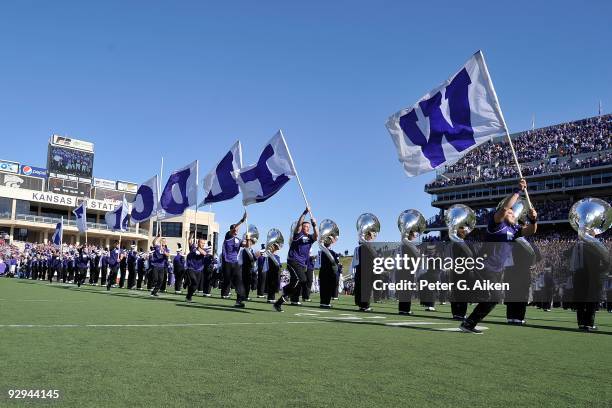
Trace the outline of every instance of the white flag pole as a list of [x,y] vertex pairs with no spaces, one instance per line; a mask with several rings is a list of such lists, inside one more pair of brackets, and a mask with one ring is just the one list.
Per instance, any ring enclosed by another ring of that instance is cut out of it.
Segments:
[[195,218],[194,239],[194,243],[197,247],[198,237],[198,219],[199,197],[199,160],[196,160],[196,197]]
[[[305,193],[300,177],[289,149],[281,129],[279,131],[280,135],[283,142],[287,150],[289,158],[291,162],[293,168],[296,174],[296,178],[302,194],[304,200],[307,207],[310,207],[309,203],[305,194]],[[310,217],[313,218],[312,212],[310,212]]]
[[[163,169],[164,159],[162,155],[161,160],[160,175],[158,181],[158,201],[160,198],[160,196],[162,192],[161,190],[161,186],[163,175]],[[156,223],[157,225],[156,232],[155,236],[159,235],[161,228],[160,224],[159,215],[160,209],[158,208],[156,215]]]
[[87,224],[86,212],[87,204],[87,200],[83,208],[83,212],[85,229],[86,248],[88,247],[88,243]]
[[[523,177],[514,146],[510,136],[509,131],[500,106],[498,98],[489,73],[482,51],[478,51],[476,54],[477,59],[479,59],[483,68],[485,78],[487,81],[493,95],[494,99],[494,103],[497,110],[500,116],[513,157],[519,176],[522,180]],[[525,188],[525,194],[528,204],[529,208],[533,208],[528,191]]]

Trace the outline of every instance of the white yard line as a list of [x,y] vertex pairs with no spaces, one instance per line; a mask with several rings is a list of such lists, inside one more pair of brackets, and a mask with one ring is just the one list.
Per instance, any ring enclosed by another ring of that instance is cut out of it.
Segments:
[[51,324],[47,325],[41,324],[0,324],[0,328],[139,328],[192,327],[223,326],[250,325],[267,325],[290,324],[315,324],[330,323],[323,321],[288,321],[286,322],[239,322],[217,323],[180,323],[158,324]]

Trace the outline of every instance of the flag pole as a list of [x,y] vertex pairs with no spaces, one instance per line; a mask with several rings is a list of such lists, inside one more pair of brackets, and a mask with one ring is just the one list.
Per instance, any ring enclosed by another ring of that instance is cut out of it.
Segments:
[[[161,194],[161,184],[163,176],[163,169],[164,159],[162,155],[161,160],[160,174],[158,182],[158,195]],[[159,235],[161,229],[160,225],[159,216],[159,207],[156,216],[157,225],[156,232],[156,236]]]
[[[521,170],[513,143],[509,133],[508,127],[504,118],[495,89],[492,82],[482,51],[478,51],[475,55],[476,55],[482,65],[485,77],[487,81],[491,91],[494,98],[494,103],[496,107],[500,117],[513,157],[515,165],[519,174],[519,178],[523,178],[522,172]],[[524,189],[526,198],[529,208],[533,208],[528,191]]]
[[[295,172],[297,181],[304,200],[307,207],[310,207],[309,203],[306,196],[301,180],[290,151],[287,144],[281,129],[279,131],[280,135],[283,142],[287,150],[290,161]],[[313,218],[312,212],[310,210],[310,217]]]
[[195,218],[194,239],[194,243],[197,247],[198,233],[198,219],[199,197],[199,160],[196,160],[196,197]]

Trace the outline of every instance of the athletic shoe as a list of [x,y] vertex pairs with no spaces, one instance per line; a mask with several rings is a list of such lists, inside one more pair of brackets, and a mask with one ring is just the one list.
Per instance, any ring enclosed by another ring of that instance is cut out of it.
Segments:
[[360,308],[359,311],[362,312],[370,312],[374,310],[370,307],[366,307],[368,308]]
[[433,307],[427,307],[423,310],[428,311],[435,311],[437,310]]
[[479,330],[472,326],[467,324],[464,321],[459,327],[460,330],[465,333],[476,334],[482,334],[482,331]]
[[228,299],[231,297],[228,295],[224,296],[221,296],[223,300],[224,299]]
[[586,332],[594,332],[598,330],[597,326],[579,326],[579,330]]
[[311,299],[303,299],[304,302],[311,302]]
[[178,295],[182,294],[183,293],[179,290],[180,291],[175,291],[175,294]]
[[339,300],[339,298],[338,297],[334,297],[334,298],[331,299],[333,300]]
[[244,308],[245,306],[245,304],[241,302],[236,302],[234,306],[236,308]]
[[160,296],[156,293],[151,293],[150,296],[154,297],[158,297]]
[[291,302],[290,304],[294,306],[298,306],[302,305],[302,303],[298,301],[299,302]]
[[206,297],[211,297],[211,294],[209,293],[205,293],[201,296]]
[[328,309],[332,308],[332,305],[328,304],[320,304],[320,306],[319,307],[323,309]]
[[271,303],[275,303],[275,300],[271,299],[268,299],[267,302],[268,303],[273,304]]
[[276,311],[279,312],[284,312],[284,311],[281,306],[281,305],[275,302],[273,306]]
[[410,311],[399,311],[398,314],[401,315],[411,315],[414,314]]
[[550,312],[552,310],[548,309],[545,309],[542,311],[546,312]]
[[265,298],[265,296],[263,295],[257,295],[257,298]]

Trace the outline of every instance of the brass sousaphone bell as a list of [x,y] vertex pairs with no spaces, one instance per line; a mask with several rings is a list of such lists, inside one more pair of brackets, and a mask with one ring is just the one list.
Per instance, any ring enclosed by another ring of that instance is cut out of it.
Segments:
[[612,225],[612,206],[605,201],[598,198],[583,198],[572,205],[568,218],[569,222],[573,229],[577,231],[579,238],[583,241],[592,244],[601,252],[602,256],[610,256],[609,251],[595,236],[606,232]]
[[447,209],[444,214],[444,221],[448,229],[449,239],[454,242],[464,242],[464,240],[457,235],[457,231],[462,227],[466,230],[466,234],[469,234],[474,228],[476,224],[476,216],[473,210],[465,204],[455,204]]
[[333,220],[329,219],[323,219],[319,225],[319,243],[323,245],[329,245],[332,243],[337,241],[339,237],[339,229],[337,225]]
[[284,243],[284,238],[281,232],[277,228],[273,228],[268,231],[266,241],[266,250],[270,252],[274,252],[276,250],[281,249]]
[[399,215],[397,223],[401,236],[402,240],[409,240],[410,233],[416,233],[420,234],[424,232],[426,228],[426,222],[424,216],[417,210],[413,209],[409,209],[404,211]]
[[256,226],[252,224],[248,224],[247,230],[243,236],[243,240],[246,240],[248,235],[249,240],[251,241],[252,245],[256,244],[259,238],[259,234],[258,230]]
[[378,219],[374,214],[370,213],[362,213],[358,218],[356,224],[356,228],[358,233],[359,241],[362,242],[374,240],[380,231],[380,223]]

